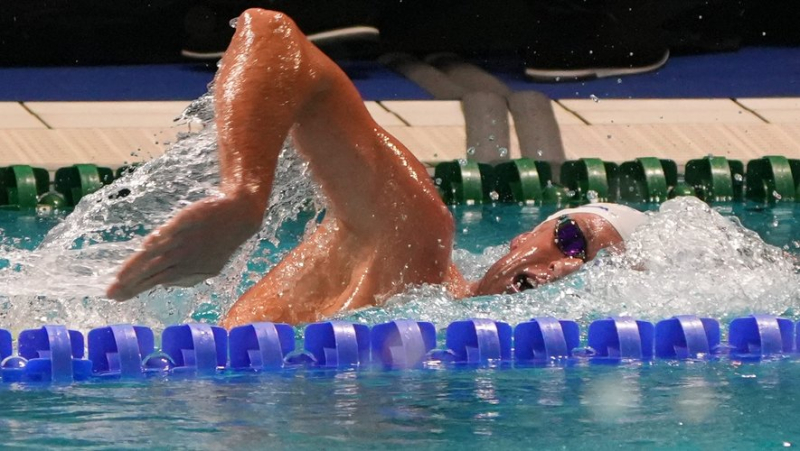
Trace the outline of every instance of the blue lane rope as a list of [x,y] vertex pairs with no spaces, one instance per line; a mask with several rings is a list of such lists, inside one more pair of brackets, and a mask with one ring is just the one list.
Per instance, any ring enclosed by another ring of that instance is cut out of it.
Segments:
[[438,361],[480,365],[494,363],[549,364],[583,360],[599,363],[661,359],[710,359],[757,360],[800,352],[800,323],[770,315],[753,315],[730,322],[727,344],[720,344],[720,325],[717,320],[682,314],[655,324],[628,317],[613,317],[595,321],[588,327],[588,347],[580,348],[580,328],[577,322],[547,317],[536,318],[513,327],[504,322],[478,318],[454,322],[447,326],[444,348],[437,348],[436,329],[432,323],[401,319],[373,326],[340,321],[319,322],[305,326],[303,351],[295,351],[294,330],[290,325],[265,322],[236,327],[229,332],[220,327],[206,324],[188,324],[169,326],[162,333],[160,350],[156,350],[153,331],[146,326],[115,325],[92,329],[88,335],[88,355],[84,354],[84,335],[56,324],[23,331],[17,337],[17,354],[13,353],[12,334],[0,328],[0,370],[3,382],[47,382],[66,383],[94,378],[139,378],[152,373],[175,373],[193,375],[213,375],[223,371],[266,371],[303,366],[330,368],[348,368],[374,366],[393,369],[418,368]]

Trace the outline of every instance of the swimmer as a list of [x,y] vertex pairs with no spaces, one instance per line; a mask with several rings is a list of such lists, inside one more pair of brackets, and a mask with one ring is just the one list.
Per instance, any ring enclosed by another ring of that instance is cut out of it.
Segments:
[[221,176],[220,195],[207,198],[188,206],[144,240],[141,250],[125,262],[107,293],[110,298],[122,301],[159,285],[191,286],[219,273],[237,248],[260,229],[272,186],[278,155],[289,134],[329,200],[326,216],[314,233],[304,240],[235,303],[221,323],[227,328],[258,321],[297,323],[312,322],[344,310],[376,305],[414,285],[441,284],[456,298],[524,291],[572,274],[604,248],[622,248],[631,231],[646,218],[644,214],[620,205],[598,204],[562,211],[512,241],[510,252],[491,267],[481,281],[469,283],[451,262],[455,224],[423,165],[403,145],[374,122],[349,78],[304,36],[290,18],[278,12],[250,8],[239,17],[235,34],[216,75],[215,105]]

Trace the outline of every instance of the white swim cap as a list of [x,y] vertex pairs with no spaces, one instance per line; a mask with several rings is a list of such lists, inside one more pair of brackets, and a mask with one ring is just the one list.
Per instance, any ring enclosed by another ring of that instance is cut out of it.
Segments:
[[582,213],[593,214],[601,217],[610,223],[624,240],[628,240],[635,229],[648,221],[648,216],[641,212],[630,207],[618,204],[606,203],[594,203],[578,207],[561,210],[548,217],[546,221],[559,218],[560,216],[578,213]]

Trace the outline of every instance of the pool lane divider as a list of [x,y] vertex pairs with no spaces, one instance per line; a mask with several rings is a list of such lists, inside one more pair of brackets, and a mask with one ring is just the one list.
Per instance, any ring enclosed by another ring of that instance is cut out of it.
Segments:
[[[594,201],[644,203],[659,203],[678,196],[695,196],[707,202],[741,202],[745,200],[761,203],[800,202],[800,160],[777,156],[768,156],[749,161],[746,166],[740,161],[711,156],[686,162],[685,174],[680,174],[673,160],[644,157],[620,164],[604,161],[598,158],[585,158],[563,162],[559,170],[558,185],[550,162],[527,158],[483,163],[469,158],[439,163],[434,170],[434,181],[444,202],[450,205],[474,205],[498,203],[513,203],[531,205],[576,205]],[[73,207],[84,197],[135,170],[136,165],[120,167],[115,174],[111,169],[90,164],[78,164],[57,170],[52,184],[47,170],[23,165],[0,167],[0,209],[31,211],[36,209],[53,210],[67,210]],[[115,196],[127,196],[127,189],[121,189]]]
[[644,157],[619,164],[596,158],[588,158],[566,161],[561,165],[557,185],[550,163],[523,158],[492,165],[465,159],[439,163],[435,169],[435,180],[445,203],[456,205],[470,205],[490,203],[557,204],[580,204],[592,201],[644,203],[660,203],[678,196],[694,196],[709,203],[750,201],[769,204],[800,201],[800,161],[778,156],[768,156],[748,162],[746,171],[742,161],[713,156],[687,161],[684,174],[678,173],[678,167],[673,160]]
[[580,348],[580,326],[574,321],[540,317],[512,326],[505,322],[479,318],[452,322],[446,329],[444,346],[437,349],[437,334],[433,323],[401,319],[373,326],[341,321],[320,322],[305,326],[303,350],[295,350],[294,328],[285,324],[262,322],[236,327],[229,332],[220,327],[206,324],[186,324],[170,326],[162,332],[160,349],[156,349],[153,331],[145,326],[115,325],[92,329],[88,335],[88,356],[84,354],[84,334],[59,325],[49,325],[20,332],[17,341],[17,354],[13,354],[12,337],[8,331],[0,330],[0,370],[3,382],[37,383],[42,382],[67,383],[95,378],[140,378],[155,374],[171,374],[193,376],[212,376],[223,371],[275,371],[301,367],[331,369],[346,369],[375,367],[396,370],[448,364],[458,367],[506,365],[556,365],[580,362],[607,364],[654,360],[723,359],[742,361],[789,357],[800,351],[800,323],[770,315],[754,315],[733,320],[730,325],[727,344],[720,344],[720,324],[714,319],[680,314],[655,324],[628,317],[613,317],[594,321],[588,328],[587,347]]

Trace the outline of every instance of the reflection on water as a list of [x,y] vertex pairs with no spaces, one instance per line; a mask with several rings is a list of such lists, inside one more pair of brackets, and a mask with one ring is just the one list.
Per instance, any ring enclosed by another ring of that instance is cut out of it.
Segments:
[[719,409],[719,399],[714,386],[705,379],[699,376],[690,374],[688,375],[679,376],[678,383],[675,389],[677,393],[675,397],[674,409],[675,415],[682,419],[682,421],[699,424],[705,421]]
[[632,368],[624,367],[623,369],[595,368],[595,373],[584,381],[584,391],[581,397],[581,404],[586,407],[591,414],[592,420],[601,424],[606,423],[622,423],[635,420],[639,416],[642,405],[642,396],[638,368]]
[[800,432],[795,413],[800,399],[800,367],[795,360],[736,365],[729,362],[657,362],[652,364],[610,365],[583,364],[564,367],[472,368],[396,371],[364,370],[359,371],[301,370],[288,376],[284,373],[241,374],[223,378],[87,383],[67,387],[1,386],[4,408],[0,412],[4,446],[58,446],[199,449],[211,448],[374,449],[377,443],[389,447],[516,449],[655,447],[714,449],[782,447],[784,442],[794,443]]

